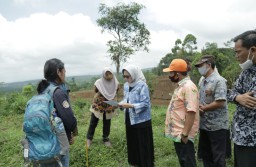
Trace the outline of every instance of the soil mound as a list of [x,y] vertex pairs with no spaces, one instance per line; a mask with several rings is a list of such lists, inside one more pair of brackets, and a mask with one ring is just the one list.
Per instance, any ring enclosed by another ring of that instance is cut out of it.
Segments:
[[[174,84],[169,80],[168,76],[160,76],[156,78],[156,81],[154,85],[152,85],[153,89],[153,92],[151,96],[151,103],[154,105],[168,105],[170,101],[172,93],[173,92],[175,88],[175,84]],[[75,100],[79,98],[84,98],[90,100],[92,100],[94,95],[94,91],[92,90],[82,90],[84,91],[71,92],[70,94],[71,100]],[[120,85],[120,89],[118,92],[118,101],[120,101],[122,99],[123,95],[123,91],[122,86],[124,85]]]

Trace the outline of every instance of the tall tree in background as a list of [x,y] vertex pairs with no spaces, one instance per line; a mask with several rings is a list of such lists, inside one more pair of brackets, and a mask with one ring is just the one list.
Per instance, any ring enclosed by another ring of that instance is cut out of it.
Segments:
[[190,34],[186,35],[186,36],[183,41],[181,39],[177,39],[175,42],[175,46],[172,49],[172,53],[176,55],[178,56],[176,57],[189,57],[193,55],[195,50],[197,49],[197,45],[196,47],[197,41],[195,40],[197,40],[195,36],[191,34]]
[[112,35],[114,39],[108,41],[107,46],[109,47],[108,52],[110,55],[112,61],[116,66],[116,71],[118,74],[120,70],[120,66],[122,62],[126,62],[129,57],[137,51],[142,50],[149,52],[147,47],[150,43],[149,39],[150,33],[146,28],[144,24],[139,21],[138,16],[141,10],[144,6],[134,2],[127,5],[120,3],[113,7],[109,7],[104,4],[100,4],[99,11],[102,17],[97,20],[98,26],[102,27],[102,32],[106,31]]
[[190,60],[191,60],[195,59],[193,58],[196,53],[197,47],[197,40],[195,36],[191,34],[187,34],[184,39],[183,42],[181,39],[177,39],[174,46],[171,50],[171,53],[167,53],[166,56],[161,59],[158,65],[157,70],[158,75],[161,75],[162,71],[162,69],[167,67],[173,59],[178,58],[186,58]]

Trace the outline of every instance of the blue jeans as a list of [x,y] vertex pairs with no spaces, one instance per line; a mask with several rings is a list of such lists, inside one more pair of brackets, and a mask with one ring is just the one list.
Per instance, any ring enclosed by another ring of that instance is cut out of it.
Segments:
[[69,167],[69,151],[66,155],[62,156],[61,157],[61,162],[63,166],[64,167]]

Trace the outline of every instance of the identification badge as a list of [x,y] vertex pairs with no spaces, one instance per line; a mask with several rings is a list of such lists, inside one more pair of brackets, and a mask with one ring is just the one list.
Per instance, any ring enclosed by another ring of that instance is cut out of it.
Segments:
[[69,108],[69,104],[67,100],[63,101],[62,105],[63,105],[64,108]]

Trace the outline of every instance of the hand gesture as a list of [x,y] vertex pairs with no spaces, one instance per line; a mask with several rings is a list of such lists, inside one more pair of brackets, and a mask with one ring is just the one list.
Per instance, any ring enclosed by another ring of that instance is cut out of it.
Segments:
[[134,106],[132,104],[128,103],[123,103],[118,105],[120,106],[118,107],[123,108],[133,108]]
[[181,135],[181,141],[182,143],[187,144],[188,142],[188,137],[185,137]]
[[201,117],[204,113],[203,105],[201,103],[199,106],[199,113]]
[[252,93],[254,92],[246,92],[248,93],[238,95],[236,96],[235,101],[236,101],[240,104],[248,108],[254,109],[256,106],[256,98],[251,96],[254,94]]

